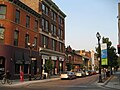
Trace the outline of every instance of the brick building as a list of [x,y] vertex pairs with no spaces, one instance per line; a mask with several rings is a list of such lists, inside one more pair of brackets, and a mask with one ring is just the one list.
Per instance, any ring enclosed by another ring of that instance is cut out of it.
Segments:
[[[0,68],[5,71],[5,70],[9,70],[12,74],[12,76],[19,76],[20,69],[21,71],[22,69],[27,77],[31,70],[31,74],[36,75],[37,73],[41,73],[40,74],[45,72],[44,67],[45,62],[49,59],[52,60],[54,68],[52,74],[58,74],[60,70],[64,70],[64,66],[65,64],[64,59],[65,55],[64,51],[65,43],[65,24],[64,20],[66,16],[57,6],[55,3],[50,0],[23,0],[0,0],[0,50]],[[28,46],[28,43],[30,43],[30,46]],[[31,46],[34,45],[34,47]],[[32,66],[31,68],[29,67]]]
[[77,71],[78,71],[83,68],[83,65],[84,63],[82,59],[82,56],[76,53],[75,50],[73,50],[69,45],[66,49],[66,70],[70,71],[68,70]]

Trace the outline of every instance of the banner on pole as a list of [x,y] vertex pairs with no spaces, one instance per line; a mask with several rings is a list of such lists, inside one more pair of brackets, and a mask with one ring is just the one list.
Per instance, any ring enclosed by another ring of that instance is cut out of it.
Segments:
[[101,65],[108,65],[107,50],[107,45],[108,44],[104,43],[102,44],[101,45]]

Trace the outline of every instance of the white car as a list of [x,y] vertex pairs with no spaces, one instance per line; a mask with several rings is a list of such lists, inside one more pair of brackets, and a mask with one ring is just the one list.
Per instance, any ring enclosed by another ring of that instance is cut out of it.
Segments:
[[81,71],[79,71],[75,73],[77,77],[84,77],[85,76],[85,72]]
[[66,72],[62,72],[60,76],[61,80],[64,79],[71,79],[69,80],[74,79],[76,78],[76,77],[75,73],[70,71],[64,71]]

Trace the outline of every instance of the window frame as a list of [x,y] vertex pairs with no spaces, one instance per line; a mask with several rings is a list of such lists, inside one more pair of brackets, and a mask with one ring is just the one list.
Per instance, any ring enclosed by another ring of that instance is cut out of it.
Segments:
[[[18,46],[19,40],[19,31],[15,30],[14,33],[14,46]],[[16,36],[15,35],[17,35],[17,39]]]
[[[20,12],[17,8],[15,14],[15,21],[18,25],[20,22]],[[18,16],[17,17],[17,15],[18,15]]]

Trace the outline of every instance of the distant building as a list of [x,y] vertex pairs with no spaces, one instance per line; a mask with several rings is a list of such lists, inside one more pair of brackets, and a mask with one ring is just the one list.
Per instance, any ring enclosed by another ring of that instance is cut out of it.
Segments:
[[83,69],[83,63],[84,65],[82,58],[82,56],[74,52],[76,51],[74,50],[69,46],[66,48],[66,70],[70,71],[68,70],[76,71],[80,71],[78,70]]
[[75,52],[81,55],[83,59],[85,68],[88,69],[94,70],[98,69],[99,62],[98,64],[98,62],[96,53],[92,50],[93,51],[80,50],[76,50]]

